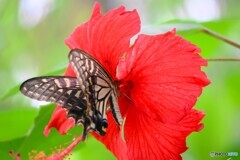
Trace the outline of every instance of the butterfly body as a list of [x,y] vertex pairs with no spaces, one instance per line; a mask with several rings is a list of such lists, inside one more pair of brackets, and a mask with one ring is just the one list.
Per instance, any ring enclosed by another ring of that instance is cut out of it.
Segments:
[[76,125],[82,125],[84,129],[83,134],[83,141],[89,131],[94,131],[103,136],[105,135],[108,124],[106,113],[109,104],[115,120],[117,124],[122,125],[122,119],[117,100],[118,98],[118,89],[114,81],[108,73],[98,61],[84,51],[77,49],[73,49],[75,50],[71,50],[68,57],[71,65],[76,74],[76,77],[62,76],[49,76],[32,78],[26,81],[21,85],[20,89],[23,94],[33,99],[55,103],[61,106],[66,109],[67,115],[75,120]]

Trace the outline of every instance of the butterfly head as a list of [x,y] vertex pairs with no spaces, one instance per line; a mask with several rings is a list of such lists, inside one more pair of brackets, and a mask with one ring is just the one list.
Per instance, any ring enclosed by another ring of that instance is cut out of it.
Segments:
[[106,119],[103,119],[101,123],[98,127],[97,130],[101,136],[104,136],[106,134],[106,130],[108,126],[108,123]]

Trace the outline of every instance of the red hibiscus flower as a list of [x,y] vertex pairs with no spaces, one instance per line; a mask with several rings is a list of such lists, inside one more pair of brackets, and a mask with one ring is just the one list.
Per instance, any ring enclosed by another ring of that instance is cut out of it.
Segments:
[[[140,31],[140,20],[136,10],[126,12],[123,6],[112,10],[103,15],[100,11],[100,6],[97,2],[94,7],[92,15],[89,21],[77,27],[73,33],[67,38],[65,42],[71,49],[78,48],[90,54],[102,64],[115,81],[119,81],[120,96],[118,100],[122,116],[125,120],[123,125],[119,127],[115,121],[111,112],[107,111],[108,127],[105,136],[101,136],[95,133],[91,133],[106,146],[119,159],[125,160],[129,159],[144,160],[160,160],[171,159],[176,160],[181,159],[181,154],[187,149],[186,144],[186,138],[191,132],[200,130],[204,127],[200,122],[204,116],[203,112],[193,109],[198,96],[202,93],[202,88],[210,83],[204,72],[201,71],[201,66],[206,66],[207,62],[199,56],[200,49],[175,34],[175,30],[166,33],[153,36],[145,35],[139,35],[133,45],[130,47],[130,39]],[[74,119],[66,119],[66,111],[57,105],[49,124],[45,128],[44,134],[48,135],[51,127],[56,127],[62,135],[69,129],[74,126]],[[69,76],[76,76],[70,65],[69,65],[65,74]]]

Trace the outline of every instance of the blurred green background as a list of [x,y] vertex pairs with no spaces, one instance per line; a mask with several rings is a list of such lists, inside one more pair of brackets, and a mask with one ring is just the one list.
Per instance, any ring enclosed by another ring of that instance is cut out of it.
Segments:
[[[49,120],[55,105],[50,105],[39,108],[40,104],[25,97],[18,92],[19,84],[25,80],[31,77],[43,75],[58,75],[63,73],[68,61],[67,56],[69,50],[63,42],[66,37],[71,33],[76,26],[88,20],[93,6],[94,1],[73,0],[69,1],[45,0],[21,0],[17,1],[9,0],[0,0],[0,113],[0,160],[6,160],[11,159],[8,155],[8,151],[20,152],[24,159],[28,159],[28,153],[33,150],[40,151],[50,154],[52,150],[69,145],[75,135],[78,135],[81,131],[81,127],[76,127],[70,131],[70,134],[66,136],[60,136],[54,129],[48,138],[42,135],[44,127]],[[103,12],[120,5],[125,5],[127,9],[137,9],[139,13],[144,27],[142,32],[152,34],[161,33],[175,27],[180,35],[197,45],[202,49],[202,56],[206,58],[240,58],[240,49],[232,46],[202,32],[201,29],[203,26],[228,38],[240,43],[240,0],[177,0],[173,1],[165,0],[152,0],[148,1],[140,0],[126,0],[118,1],[108,0],[104,1],[100,1]],[[209,159],[213,160],[240,159],[240,157],[210,157],[210,151],[221,152],[236,152],[240,155],[240,62],[216,62],[210,61],[209,66],[204,68],[212,84],[206,88],[196,104],[196,108],[205,111],[206,116],[203,121],[205,125],[204,129],[200,132],[191,134],[187,140],[188,150],[183,154],[183,158],[187,160],[201,160]],[[75,160],[91,160],[95,159],[108,160],[112,160],[116,158],[100,143],[90,136],[87,141],[78,145],[73,151],[71,159]]]

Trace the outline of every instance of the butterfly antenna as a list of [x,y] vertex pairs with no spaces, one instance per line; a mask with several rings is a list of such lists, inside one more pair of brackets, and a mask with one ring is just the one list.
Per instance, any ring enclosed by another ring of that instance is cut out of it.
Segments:
[[127,95],[124,93],[121,94],[124,96],[128,99],[133,102],[131,98]]

